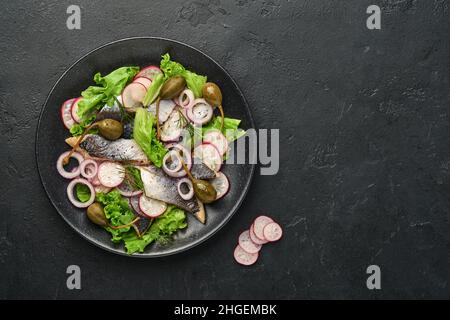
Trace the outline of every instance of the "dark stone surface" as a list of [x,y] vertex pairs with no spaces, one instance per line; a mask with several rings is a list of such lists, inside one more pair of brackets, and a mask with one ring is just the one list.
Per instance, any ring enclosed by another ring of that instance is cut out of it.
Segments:
[[[66,27],[66,7],[74,1],[11,1],[2,3],[0,61],[1,180],[0,205],[0,298],[411,298],[448,297],[450,292],[450,149],[449,145],[450,69],[450,10],[448,0],[317,1],[253,0],[138,1],[106,2],[76,1],[82,7],[82,30],[69,32]],[[88,243],[70,229],[51,206],[40,184],[34,156],[34,137],[38,115],[48,92],[62,72],[84,53],[111,40],[138,35],[169,37],[188,43],[210,55],[225,67],[237,81],[247,98],[259,128],[281,128],[281,170],[277,176],[255,176],[251,191],[237,214],[216,236],[200,246],[183,254],[155,260],[137,260],[111,254]],[[236,265],[231,255],[239,233],[259,213],[268,213],[280,221],[285,229],[284,240],[264,249],[258,263],[249,269]],[[370,31],[365,27],[366,7],[376,2],[382,7],[382,30]],[[382,271],[382,291],[367,291],[365,270],[369,264],[378,264]],[[66,266],[76,264],[82,268],[82,291],[66,290]]]

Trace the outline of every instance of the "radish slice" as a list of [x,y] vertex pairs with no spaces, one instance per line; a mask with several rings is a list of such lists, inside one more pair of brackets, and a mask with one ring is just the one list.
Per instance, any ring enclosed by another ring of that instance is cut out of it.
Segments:
[[278,223],[274,222],[268,224],[264,227],[263,232],[264,238],[269,241],[272,242],[279,240],[282,236],[283,232],[281,227]]
[[117,187],[119,193],[125,197],[131,197],[140,195],[144,192],[141,190],[136,190],[131,187],[130,184],[124,181],[119,185]]
[[194,157],[199,159],[212,170],[216,172],[220,170],[222,163],[222,158],[219,152],[215,146],[211,144],[203,143],[195,148],[193,153]]
[[159,67],[158,67],[154,65],[150,65],[150,66],[144,68],[136,75],[135,79],[141,77],[145,77],[150,79],[151,80],[155,79],[154,78],[157,74],[161,74],[162,72]]
[[251,239],[255,244],[259,244],[262,245],[267,243],[270,241],[259,239],[254,233],[254,225],[252,224],[250,228],[249,233]]
[[65,127],[70,130],[70,129],[75,123],[74,119],[72,118],[71,111],[73,103],[76,99],[75,97],[64,102],[61,107],[60,110],[61,119]]
[[175,178],[177,176],[177,172],[181,170],[182,168],[182,164],[180,160],[180,155],[178,151],[174,150],[169,150],[164,157],[162,161],[162,167],[163,169],[168,175],[173,177],[175,174]]
[[[191,180],[187,178],[184,178],[180,180],[177,185],[177,189],[180,196],[185,200],[189,200],[193,198],[194,194],[193,184]],[[184,186],[187,188],[187,192],[185,192],[183,185]]]
[[63,161],[67,155],[69,155],[70,151],[67,151],[60,155],[60,156],[57,161],[57,170],[60,175],[67,179],[72,179],[80,175],[81,170],[80,169],[80,165],[83,161],[84,160],[83,156],[79,153],[76,152],[72,153],[71,158],[73,158],[77,160],[79,165],[71,171],[66,171],[63,165]]
[[[108,193],[113,188],[107,187],[106,187],[100,184],[101,185],[94,186],[95,192],[98,193]],[[92,185],[92,182],[91,183]]]
[[180,95],[177,100],[178,105],[182,107],[183,109],[187,109],[191,107],[193,104],[195,100],[195,97],[193,92],[191,91],[193,90],[185,89]]
[[210,121],[213,115],[213,109],[204,99],[200,98],[201,99],[195,99],[191,106],[190,107],[186,112],[187,116],[191,122],[202,125]]
[[228,142],[225,136],[217,129],[211,129],[206,132],[204,136],[203,141],[214,145],[222,156],[228,151]]
[[261,244],[257,244],[252,241],[250,237],[249,230],[246,230],[240,234],[238,241],[239,245],[242,249],[248,253],[253,254],[258,252],[261,250],[262,246]]
[[163,214],[167,208],[167,204],[164,202],[150,198],[146,196],[144,194],[140,196],[139,201],[139,207],[140,209],[146,216],[151,218],[155,218]]
[[248,253],[239,245],[238,244],[234,251],[234,257],[237,262],[242,265],[248,266],[254,264],[257,260],[259,256],[259,252],[253,253]]
[[139,107],[142,107],[142,102],[145,96],[147,91],[144,85],[140,83],[134,82],[125,87],[125,88],[122,93],[122,101],[125,108],[130,109],[135,109]]
[[87,179],[92,179],[96,177],[98,170],[98,166],[97,162],[91,159],[87,159],[82,162],[80,166],[80,172],[83,177]]
[[123,166],[117,163],[111,162],[103,162],[98,169],[98,178],[102,185],[113,188],[119,185],[123,182],[125,175],[125,170]]
[[71,110],[71,115],[73,119],[76,123],[80,123],[81,119],[78,115],[79,103],[80,102],[81,102],[83,98],[81,97],[77,98],[76,98],[72,105]]
[[175,111],[173,112],[172,112],[169,118],[164,124],[162,127],[161,132],[161,140],[165,142],[172,141],[178,141],[182,131],[183,127],[180,125],[181,121],[179,112]]
[[[86,179],[78,178],[73,180],[69,183],[69,184],[67,188],[67,194],[70,201],[73,205],[79,208],[85,208],[92,204],[94,202],[95,198],[95,192],[94,188],[91,183],[89,183]],[[88,201],[86,202],[82,202],[76,199],[74,193],[74,189],[77,184],[83,184],[87,186],[89,188],[90,192],[90,197]]]
[[253,224],[254,227],[253,230],[256,237],[262,240],[268,240],[264,238],[264,233],[263,231],[266,225],[273,222],[273,221],[274,220],[269,217],[263,215],[256,218]]
[[230,184],[229,185],[229,180],[225,174],[221,172],[217,172],[215,178],[211,180],[210,181],[210,182],[216,191],[217,192],[216,199],[217,200],[221,198],[226,195],[229,190]]
[[139,206],[139,202],[140,196],[136,196],[129,198],[129,202],[131,206],[131,207],[135,212],[137,214],[140,216],[147,218],[148,218],[142,211]]
[[134,83],[138,83],[142,84],[147,90],[149,88],[152,82],[153,81],[146,77],[138,77],[133,80]]
[[[160,101],[159,120],[160,124],[166,122],[176,106],[176,103],[172,100],[162,100]],[[156,103],[151,103],[148,108],[149,112],[150,112],[156,116]]]

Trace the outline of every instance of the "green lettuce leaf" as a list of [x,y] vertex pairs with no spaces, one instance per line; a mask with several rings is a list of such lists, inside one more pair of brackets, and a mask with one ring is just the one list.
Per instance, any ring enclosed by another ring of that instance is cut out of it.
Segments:
[[[229,142],[231,142],[245,135],[245,130],[238,128],[242,120],[224,117],[224,126],[222,132],[225,136]],[[204,133],[211,129],[215,129],[220,130],[221,121],[221,117],[214,117],[207,125],[202,127],[203,134]]]
[[163,144],[156,138],[156,131],[154,127],[156,119],[153,115],[145,109],[139,108],[136,112],[134,122],[133,133],[133,137],[136,142],[141,148],[147,156],[148,158],[155,166],[160,167],[162,166],[162,160],[167,151]]
[[89,187],[83,184],[77,184],[75,190],[76,195],[79,201],[82,202],[87,202],[90,198],[91,195]]
[[170,55],[167,53],[162,56],[160,64],[160,68],[164,73],[166,79],[172,77],[176,75],[180,75],[184,77],[186,81],[187,87],[192,90],[196,98],[202,97],[202,89],[203,85],[208,81],[206,76],[199,75],[191,71],[185,69],[184,66],[177,62],[171,60]]

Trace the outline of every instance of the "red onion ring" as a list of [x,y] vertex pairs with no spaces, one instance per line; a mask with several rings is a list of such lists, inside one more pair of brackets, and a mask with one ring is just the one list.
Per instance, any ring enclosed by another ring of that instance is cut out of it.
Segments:
[[125,197],[130,197],[137,196],[143,193],[143,191],[141,190],[133,190],[126,182],[122,182],[117,188],[120,194],[124,196]]
[[[188,200],[192,199],[194,195],[194,191],[192,182],[191,180],[187,178],[180,179],[177,185],[177,189],[179,194],[184,200]],[[187,193],[183,193],[181,189],[182,184],[184,184],[184,183],[188,185],[189,192]]]
[[[78,179],[73,179],[69,184],[67,188],[67,194],[70,201],[73,205],[79,208],[85,208],[92,204],[94,202],[96,194],[94,188],[91,183],[89,183],[86,179],[80,178],[76,178]],[[91,194],[89,200],[86,202],[81,202],[76,199],[74,195],[74,189],[76,185],[77,184],[82,184],[86,185],[89,189]]]
[[[174,150],[169,150],[164,157],[162,161],[162,167],[163,169],[168,175],[173,177],[174,173],[176,177],[178,172],[178,171],[182,170],[182,164],[180,160],[180,155],[178,151]],[[170,159],[173,160],[174,156],[177,160],[177,163],[175,167],[176,168],[169,168],[169,166],[166,162]]]
[[86,159],[81,163],[80,168],[81,174],[84,178],[88,179],[92,179],[96,177],[98,170],[98,166],[97,162],[91,159]]
[[[186,89],[179,95],[178,100],[178,105],[185,109],[187,109],[191,107],[195,100],[194,94],[191,90],[187,89]],[[183,98],[187,97],[186,98],[186,99]]]
[[[171,143],[166,145],[166,148],[170,150],[175,149],[182,153],[182,157],[189,171],[192,167],[192,159],[191,152],[181,144],[180,144]],[[186,173],[183,168],[177,172],[172,174],[172,176],[178,178],[183,177],[187,174]]]
[[202,125],[210,121],[213,115],[213,110],[212,106],[208,104],[205,100],[206,99],[199,98],[201,99],[195,99],[192,105],[188,108],[186,113],[189,120],[196,124],[198,124]]
[[57,170],[59,174],[63,177],[67,179],[72,179],[80,175],[80,165],[83,161],[84,160],[83,156],[79,153],[75,152],[71,155],[71,158],[73,158],[77,160],[79,164],[79,166],[75,168],[70,172],[66,171],[63,165],[63,161],[66,156],[71,152],[67,151],[60,155],[60,156],[57,161]]

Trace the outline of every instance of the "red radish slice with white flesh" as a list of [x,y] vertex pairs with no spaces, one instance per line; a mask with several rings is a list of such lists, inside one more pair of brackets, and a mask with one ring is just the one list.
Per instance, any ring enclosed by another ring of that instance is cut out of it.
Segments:
[[[98,193],[108,193],[113,188],[107,187],[106,187],[100,184],[101,185],[94,186],[95,192]],[[92,185],[92,182],[91,183]]]
[[281,227],[278,223],[274,222],[273,222],[266,225],[263,230],[263,234],[266,240],[273,242],[279,240],[282,236],[283,232]]
[[237,262],[242,265],[248,266],[254,264],[257,260],[259,256],[259,253],[248,253],[239,245],[238,244],[234,251],[234,257]]
[[254,222],[253,224],[254,228],[253,229],[255,236],[262,240],[267,240],[264,236],[264,229],[267,224],[274,222],[272,221],[274,220],[269,217],[262,215],[258,217],[257,217]]
[[80,123],[81,119],[78,114],[79,104],[79,102],[81,102],[83,98],[81,97],[77,98],[76,99],[73,103],[71,109],[71,114],[72,118],[76,123]]
[[125,181],[124,181],[119,185],[117,187],[119,193],[125,197],[131,197],[140,195],[144,192],[141,190],[136,190],[131,187],[130,184]]
[[136,75],[135,79],[141,77],[145,77],[151,79],[152,81],[157,74],[161,74],[162,72],[159,67],[155,66],[156,65],[152,65],[144,68]]
[[212,106],[207,103],[204,99],[200,98],[201,99],[195,99],[191,106],[188,108],[186,112],[187,116],[191,122],[202,125],[210,121],[213,115],[213,110]]
[[133,80],[133,82],[138,83],[139,83],[145,86],[147,90],[149,88],[152,82],[153,81],[146,77],[138,77]]
[[70,153],[70,151],[67,151],[60,155],[60,156],[57,161],[57,170],[59,174],[63,177],[67,179],[72,179],[80,175],[81,170],[80,167],[81,164],[84,160],[83,156],[79,153],[77,152],[73,152],[70,157],[76,159],[79,165],[75,168],[73,168],[70,172],[65,169],[63,164],[64,160]]
[[229,180],[225,174],[221,172],[216,172],[216,177],[211,180],[210,181],[210,182],[216,191],[217,192],[216,199],[217,200],[221,198],[226,195],[229,190],[230,185]]
[[164,202],[150,198],[146,196],[144,194],[140,196],[139,201],[139,207],[143,213],[147,216],[151,218],[155,218],[163,214],[167,208],[167,204]]
[[99,166],[97,175],[99,180],[101,184],[107,187],[115,187],[119,185],[123,182],[125,175],[125,170],[123,166],[117,163],[111,162],[104,162]]
[[270,241],[259,239],[254,233],[254,225],[252,224],[250,228],[249,233],[251,240],[256,244],[262,245],[267,243]]
[[262,246],[261,244],[257,244],[252,241],[249,234],[249,230],[246,230],[240,234],[238,242],[240,247],[248,253],[253,254],[258,252],[261,250]]
[[130,109],[135,109],[142,106],[142,103],[147,91],[146,87],[142,84],[140,83],[134,82],[125,87],[125,88],[122,93],[122,101],[125,108]]
[[130,198],[129,197],[129,202],[131,206],[132,209],[140,216],[148,218],[142,211],[139,206],[139,202],[140,196],[135,196]]
[[214,145],[222,156],[228,151],[228,142],[225,136],[219,130],[215,129],[211,129],[206,132],[204,136],[203,141]]
[[64,102],[61,107],[60,110],[61,119],[65,127],[70,130],[70,129],[75,123],[74,119],[72,118],[71,111],[73,103],[76,99],[75,97]]
[[[78,179],[73,179],[69,184],[67,188],[67,194],[70,201],[73,205],[79,208],[85,208],[92,204],[94,202],[95,198],[95,192],[94,188],[91,183],[85,179],[81,178],[76,178]],[[90,197],[87,202],[82,202],[76,199],[76,197],[74,194],[74,190],[77,184],[81,184],[86,185],[89,189],[90,193]]]
[[211,144],[203,143],[195,148],[193,153],[194,157],[199,159],[212,170],[216,172],[220,171],[220,170],[222,163],[222,158],[219,152],[215,146]]
[[180,121],[181,121],[179,112],[175,111],[173,111],[170,116],[168,120],[163,124],[161,131],[161,140],[165,142],[174,141],[178,141],[180,136],[183,129],[180,125]]
[[[160,125],[168,120],[169,116],[171,116],[175,107],[176,107],[176,103],[172,100],[161,100],[160,103],[159,115],[159,119]],[[152,114],[156,116],[156,103],[153,103],[149,105],[148,109]]]

